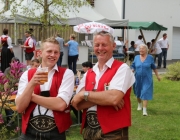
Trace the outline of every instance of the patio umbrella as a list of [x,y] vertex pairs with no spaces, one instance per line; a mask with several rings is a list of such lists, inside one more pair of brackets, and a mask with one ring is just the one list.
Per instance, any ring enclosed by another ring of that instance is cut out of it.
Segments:
[[110,33],[113,34],[114,30],[114,29],[104,24],[96,22],[89,22],[81,24],[80,24],[73,27],[74,31],[78,33],[93,34],[101,31],[105,31]]

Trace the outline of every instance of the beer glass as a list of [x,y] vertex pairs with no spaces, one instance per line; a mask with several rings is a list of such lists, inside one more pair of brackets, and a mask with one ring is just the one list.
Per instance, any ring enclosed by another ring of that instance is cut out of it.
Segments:
[[46,77],[46,81],[45,79],[40,81],[42,84],[43,84],[48,81],[48,67],[39,67],[38,69],[37,67],[37,72],[41,72],[43,74],[41,75],[46,75],[47,79]]

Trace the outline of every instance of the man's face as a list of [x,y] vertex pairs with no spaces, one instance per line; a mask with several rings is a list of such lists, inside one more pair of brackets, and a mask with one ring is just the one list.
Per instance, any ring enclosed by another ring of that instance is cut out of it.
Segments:
[[52,69],[57,62],[59,58],[60,54],[60,49],[58,44],[54,44],[49,42],[48,42],[44,43],[43,51],[42,49],[41,51],[42,63],[42,67],[49,67],[49,69]]
[[163,37],[164,41],[167,37],[167,35],[163,36]]
[[30,36],[30,34],[26,33],[25,34],[26,38]]
[[111,42],[110,39],[110,37],[109,36],[105,36],[97,35],[94,39],[94,52],[98,59],[98,62],[101,62],[105,63],[111,58],[113,54],[113,50],[115,49],[116,45],[116,44]]

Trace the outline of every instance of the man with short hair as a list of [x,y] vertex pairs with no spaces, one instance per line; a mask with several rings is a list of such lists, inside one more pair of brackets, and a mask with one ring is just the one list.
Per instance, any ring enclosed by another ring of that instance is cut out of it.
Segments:
[[[164,33],[162,38],[157,41],[157,42],[161,48],[162,50],[163,66],[165,69],[166,67],[166,62],[167,56],[167,52],[169,48],[169,43],[167,38],[167,34],[165,33]],[[160,65],[161,67],[161,64]]]
[[142,43],[143,44],[145,43],[142,41],[142,37],[143,38],[141,34],[140,36],[139,34],[138,39],[135,43],[135,47],[134,45],[135,49],[135,55],[139,55],[139,47]]
[[129,66],[125,63],[113,59],[113,50],[115,49],[116,45],[114,41],[113,37],[110,33],[103,31],[100,32],[95,34],[93,41],[94,48],[94,52],[97,57],[98,61],[93,68],[87,71],[81,80],[79,85],[76,91],[76,95],[72,99],[71,103],[76,109],[80,110],[84,109],[82,117],[82,122],[83,136],[84,140],[97,140],[101,139],[116,140],[114,139],[123,140],[128,140],[128,128],[131,124],[131,114],[130,97],[131,87],[135,80],[134,75],[131,70]]
[[153,48],[153,52],[151,53],[155,54],[154,59],[154,63],[156,63],[156,58],[158,58],[158,62],[157,69],[160,69],[161,68],[162,58],[162,50],[158,43],[154,41],[156,40],[154,39],[151,40],[152,44],[154,44],[154,47],[151,48]]
[[61,66],[63,57],[64,52],[63,54],[64,48],[64,39],[60,37],[60,34],[58,34],[56,35],[56,39],[59,43],[60,47],[60,56],[57,63],[58,66]]
[[25,58],[27,66],[29,66],[31,63],[31,59],[33,58],[34,54],[35,47],[33,39],[31,37],[31,32],[29,31],[27,31],[25,32],[26,40],[24,43],[24,45],[21,45],[21,49],[22,48],[26,49],[24,50],[25,52]]
[[[21,77],[19,82],[18,91],[15,101],[17,110],[19,113],[23,113],[22,116],[22,134],[19,140],[32,140],[36,139],[49,140],[66,140],[65,131],[69,128],[72,123],[70,116],[69,102],[72,97],[74,86],[74,75],[72,71],[68,69],[57,66],[57,62],[59,58],[60,54],[60,50],[58,41],[54,38],[48,38],[42,42],[40,47],[41,53],[42,62],[38,69],[41,68],[48,67],[48,74],[43,72],[36,71],[36,69],[31,69],[24,72]],[[42,82],[46,80],[48,82]]]

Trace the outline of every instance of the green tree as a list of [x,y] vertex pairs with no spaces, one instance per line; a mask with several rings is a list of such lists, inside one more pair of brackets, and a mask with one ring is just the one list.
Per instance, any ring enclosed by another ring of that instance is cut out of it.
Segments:
[[26,5],[25,2],[25,0],[0,0],[0,1],[4,3],[4,8],[0,10],[0,14],[4,13],[9,5],[10,5],[11,16],[15,16],[17,14],[25,15],[27,17],[31,20],[39,20],[42,25],[42,39],[47,38],[47,30],[50,25],[58,29],[56,30],[60,30],[61,26],[58,25],[64,25],[64,21],[68,18],[68,12],[78,12],[78,8],[79,8],[85,5],[88,5],[89,0],[32,0],[26,1]]

